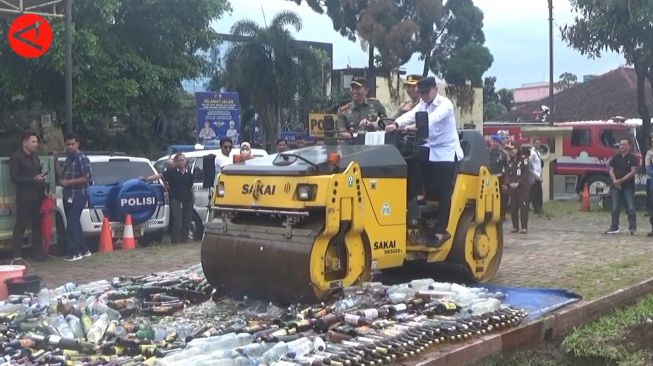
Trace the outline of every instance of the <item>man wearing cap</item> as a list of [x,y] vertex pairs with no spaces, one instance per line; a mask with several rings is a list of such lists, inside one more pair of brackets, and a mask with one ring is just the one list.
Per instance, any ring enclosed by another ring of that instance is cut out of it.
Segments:
[[350,130],[364,126],[378,128],[377,119],[388,117],[385,109],[378,99],[366,97],[369,91],[367,79],[362,78],[354,78],[350,84],[351,88],[352,101],[341,107],[338,111],[337,129],[341,131],[341,137],[350,137]]
[[420,99],[420,95],[418,91],[417,84],[422,77],[421,75],[411,74],[413,75],[408,75],[406,80],[404,83],[408,95],[410,99],[402,103],[397,111],[392,118],[395,119],[407,112],[411,110],[418,104]]
[[386,131],[390,132],[415,124],[417,112],[428,112],[429,134],[428,142],[429,152],[428,161],[424,162],[423,169],[427,197],[436,199],[439,203],[438,216],[438,223],[436,228],[435,241],[428,243],[432,246],[439,246],[451,238],[451,234],[447,232],[451,203],[451,198],[453,186],[453,181],[458,161],[463,158],[463,152],[459,140],[452,101],[447,98],[438,94],[436,82],[434,77],[425,77],[418,82],[418,88],[421,98],[420,102],[410,111],[397,118],[394,123],[387,126]]

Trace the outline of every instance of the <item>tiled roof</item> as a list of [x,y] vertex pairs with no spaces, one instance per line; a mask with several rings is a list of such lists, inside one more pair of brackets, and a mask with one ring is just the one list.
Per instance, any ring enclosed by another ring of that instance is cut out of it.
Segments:
[[[621,67],[582,83],[577,84],[554,95],[554,121],[605,120],[617,115],[629,118],[639,118],[637,107],[636,74],[633,68]],[[548,97],[540,100],[528,103],[495,119],[497,121],[518,121],[525,122],[538,120],[534,112],[541,112],[541,106],[549,104]],[[646,96],[650,110],[653,114],[653,95],[650,84],[646,80]]]

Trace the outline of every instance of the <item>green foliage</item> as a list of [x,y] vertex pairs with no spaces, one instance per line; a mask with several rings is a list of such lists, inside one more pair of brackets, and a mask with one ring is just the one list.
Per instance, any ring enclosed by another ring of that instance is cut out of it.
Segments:
[[512,91],[506,89],[502,89],[497,92],[495,87],[496,77],[492,76],[484,78],[483,89],[483,95],[484,121],[489,121],[509,111],[512,105],[513,99]]
[[[109,143],[116,143],[115,148],[129,151],[142,149],[145,144],[153,141],[152,122],[163,115],[172,116],[179,110],[184,94],[181,88],[182,80],[196,78],[210,71],[210,63],[197,53],[214,45],[218,39],[217,34],[211,27],[211,22],[230,9],[227,0],[75,0],[73,4],[73,82],[74,90],[73,105],[75,130],[94,142],[93,150],[107,148]],[[0,116],[22,109],[38,106],[43,109],[57,111],[59,116],[63,116],[64,95],[63,90],[64,53],[63,20],[52,20],[55,41],[47,54],[36,60],[26,60],[3,50],[9,50],[6,37],[7,21],[0,19],[0,63]],[[105,129],[112,116],[118,116],[126,128],[125,137],[104,138]]]
[[[469,0],[448,0],[445,7],[442,0],[372,0],[368,1],[346,0],[304,0],[312,9],[321,14],[326,13],[332,20],[335,29],[351,40],[356,40],[357,33],[363,40],[365,45],[370,45],[377,49],[379,53],[375,58],[378,66],[387,71],[406,63],[415,52],[419,52],[420,59],[425,61],[423,75],[427,75],[429,71],[441,76],[450,84],[464,84],[469,79],[476,88],[482,86],[482,75],[492,64],[493,58],[489,50],[484,45],[485,39],[483,31],[483,12]],[[303,0],[287,0],[301,4]]]
[[561,346],[565,352],[571,353],[577,357],[598,357],[606,359],[620,365],[644,365],[651,360],[651,354],[649,349],[636,350],[626,341],[633,327],[649,322],[653,316],[653,294],[641,299],[636,305],[623,309],[617,310],[614,314],[603,317],[594,322],[576,329],[565,338]]
[[576,75],[568,72],[565,72],[560,75],[559,80],[557,84],[557,86],[563,89],[569,88],[570,87],[576,84],[578,79]]
[[497,93],[500,103],[505,107],[506,111],[511,111],[514,103],[514,98],[513,91],[508,89],[502,88]]
[[[282,121],[286,121],[292,116],[295,121],[300,119],[299,115],[304,114],[316,97],[324,94],[321,88],[321,75],[326,72],[325,67],[328,63],[325,56],[308,47],[295,42],[287,27],[301,30],[301,19],[292,11],[283,11],[274,16],[269,27],[261,27],[250,20],[240,20],[232,26],[232,34],[249,38],[245,41],[236,43],[227,51],[224,71],[215,75],[210,85],[214,90],[223,86],[231,90],[238,91],[244,98],[242,105],[251,105],[262,117],[261,129],[264,142],[273,141],[279,134]],[[293,108],[297,109],[293,117],[289,110]]]

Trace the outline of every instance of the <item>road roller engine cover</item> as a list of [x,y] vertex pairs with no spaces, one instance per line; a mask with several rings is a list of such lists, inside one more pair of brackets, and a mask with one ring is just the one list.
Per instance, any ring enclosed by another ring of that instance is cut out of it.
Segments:
[[375,132],[382,135],[382,144],[365,146],[365,132],[358,133],[352,144],[339,144],[307,147],[225,166],[213,181],[205,183],[214,185],[211,210],[205,230],[201,252],[202,267],[208,280],[221,293],[240,296],[245,295],[284,302],[300,301],[307,302],[323,300],[334,291],[371,279],[372,271],[436,263],[455,264],[474,282],[489,281],[497,272],[501,260],[503,243],[500,216],[499,181],[488,172],[488,153],[481,132],[463,129],[459,134],[465,157],[459,164],[455,179],[448,228],[451,238],[436,247],[423,245],[421,239],[434,228],[437,215],[437,202],[407,206],[407,157],[416,156],[428,133],[418,119],[418,131]]

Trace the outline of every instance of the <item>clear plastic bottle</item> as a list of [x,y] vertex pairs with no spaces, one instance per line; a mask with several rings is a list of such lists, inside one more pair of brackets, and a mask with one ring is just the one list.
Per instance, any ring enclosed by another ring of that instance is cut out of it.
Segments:
[[305,355],[312,352],[314,348],[313,341],[307,338],[301,338],[296,340],[295,340],[288,343],[288,350],[287,357],[292,358]]
[[46,287],[44,287],[39,291],[38,296],[38,305],[41,307],[49,307],[51,303],[51,295],[49,289]]
[[322,338],[318,336],[313,339],[313,348],[318,351],[324,351],[326,348],[326,344]]
[[224,359],[213,359],[203,360],[192,364],[200,366],[251,366],[251,361],[244,357],[237,357],[239,358],[232,359],[228,358]]
[[480,315],[495,311],[499,309],[501,305],[501,301],[497,299],[493,298],[487,298],[483,301],[472,304],[470,308],[473,315]]
[[288,354],[288,344],[282,341],[277,343],[271,348],[264,353],[260,358],[259,363],[268,364],[272,362],[280,359]]
[[74,339],[75,335],[68,323],[62,315],[57,315],[53,320],[53,324],[60,336],[64,338]]
[[74,335],[74,338],[83,338],[85,334],[84,333],[83,327],[81,323],[81,320],[76,316],[72,314],[68,314],[65,318],[72,331]]
[[419,279],[413,280],[407,285],[412,288],[416,291],[428,290],[430,285],[431,286],[436,283],[433,279],[429,278],[424,278],[426,279]]
[[274,345],[267,343],[262,342],[260,343],[254,343],[243,346],[238,348],[237,351],[244,356],[251,358],[256,358],[260,357],[268,350]]
[[92,325],[89,330],[87,334],[87,340],[92,343],[97,344],[102,338],[108,326],[110,320],[108,314],[101,314],[98,318]]

